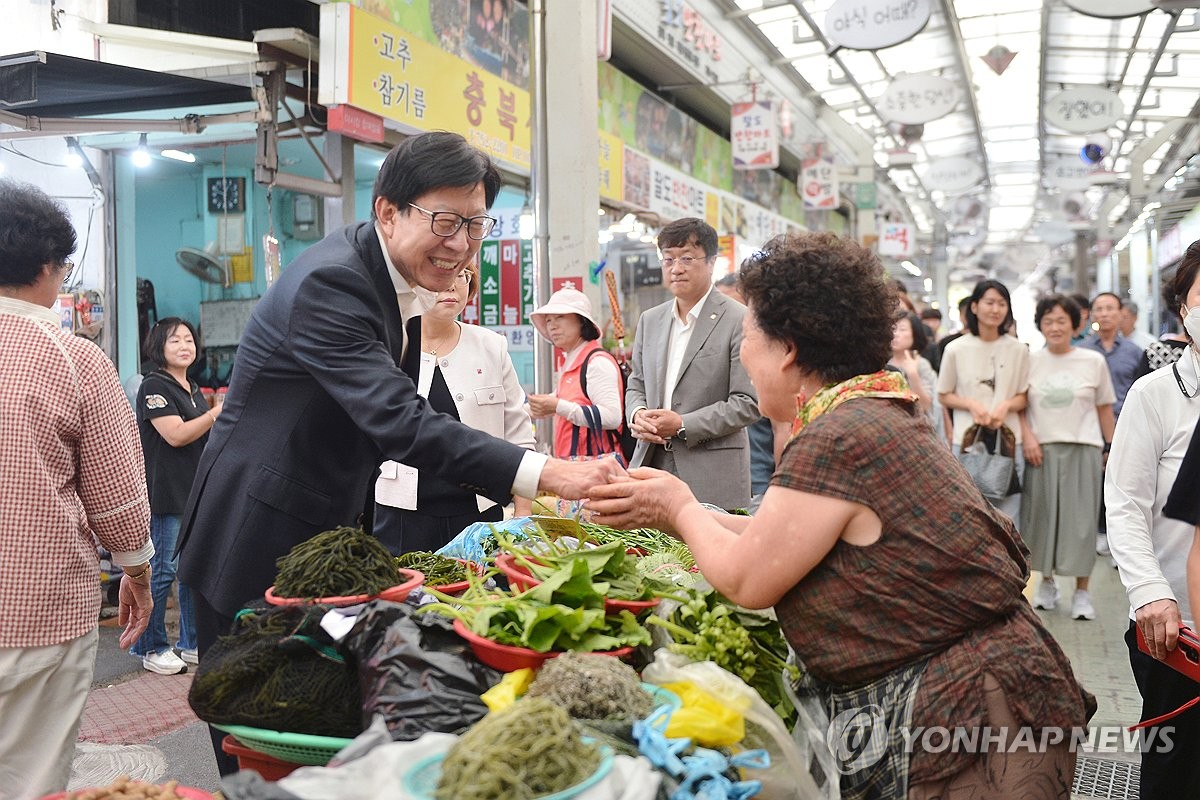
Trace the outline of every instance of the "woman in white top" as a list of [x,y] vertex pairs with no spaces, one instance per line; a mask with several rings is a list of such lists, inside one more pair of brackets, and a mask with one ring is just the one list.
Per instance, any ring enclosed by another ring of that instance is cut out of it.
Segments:
[[1046,348],[1030,355],[1028,406],[1022,418],[1025,463],[1021,529],[1031,553],[1031,566],[1044,576],[1034,596],[1034,608],[1053,610],[1060,596],[1053,575],[1074,576],[1076,586],[1071,613],[1073,619],[1095,619],[1095,612],[1087,587],[1096,556],[1093,519],[1099,514],[1102,486],[1102,462],[1113,437],[1115,393],[1105,359],[1096,351],[1071,345],[1072,333],[1080,325],[1081,311],[1073,299],[1060,295],[1049,295],[1038,302],[1034,321],[1045,338]]
[[[973,424],[996,432],[1005,427],[1012,431],[1017,445],[1015,455],[1017,478],[1021,481],[1024,464],[1021,448],[1021,429],[1018,413],[1025,409],[1029,358],[1028,348],[1008,333],[1014,323],[1009,292],[1003,283],[993,280],[984,280],[976,284],[966,311],[968,332],[946,347],[937,384],[939,401],[952,412],[952,440],[954,453],[960,457],[964,434]],[[1019,520],[1021,497],[1018,491],[995,505],[1015,521]]]
[[[1168,289],[1188,333],[1189,345],[1180,359],[1137,380],[1128,392],[1117,424],[1106,470],[1104,495],[1110,547],[1130,602],[1130,625],[1125,637],[1134,676],[1143,699],[1142,720],[1150,719],[1174,710],[1196,696],[1196,683],[1160,662],[1175,645],[1180,624],[1195,628],[1189,604],[1186,564],[1194,533],[1194,526],[1165,516],[1163,511],[1200,416],[1200,270],[1200,240],[1188,248]],[[1193,709],[1164,723],[1163,735],[1174,725],[1170,753],[1150,746],[1141,753],[1141,792],[1144,797],[1193,797],[1200,782],[1200,714]],[[1152,655],[1139,651],[1135,636],[1140,628]],[[1160,732],[1152,727],[1143,731],[1150,742]]]
[[[477,325],[465,325],[456,320],[467,302],[478,292],[478,266],[473,262],[458,275],[452,289],[438,293],[432,308],[409,321],[410,345],[403,364],[406,373],[417,377],[417,390],[435,410],[448,414],[469,426],[529,449],[535,446],[532,423],[525,405],[525,396],[508,353],[506,337]],[[393,461],[383,462],[375,489],[375,534],[394,554],[439,549],[471,523],[503,520],[503,508],[494,502],[434,475],[420,474],[415,468]],[[515,514],[523,517],[531,512],[531,500],[514,498]]]
[[564,288],[554,293],[545,304],[531,313],[531,320],[538,332],[565,355],[557,377],[555,394],[534,394],[528,398],[533,419],[555,417],[554,456],[562,458],[620,453],[620,444],[617,432],[623,421],[623,387],[619,368],[614,357],[602,348],[599,342],[600,332],[586,295],[576,289]]

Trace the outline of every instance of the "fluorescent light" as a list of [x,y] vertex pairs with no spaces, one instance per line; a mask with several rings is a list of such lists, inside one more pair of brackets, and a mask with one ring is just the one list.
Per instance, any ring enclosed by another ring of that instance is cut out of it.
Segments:
[[901,262],[901,266],[910,274],[914,276],[919,276],[923,273],[920,268],[910,261],[906,260]]
[[163,157],[187,163],[194,163],[196,159],[195,155],[191,153],[175,149],[164,149],[159,153]]

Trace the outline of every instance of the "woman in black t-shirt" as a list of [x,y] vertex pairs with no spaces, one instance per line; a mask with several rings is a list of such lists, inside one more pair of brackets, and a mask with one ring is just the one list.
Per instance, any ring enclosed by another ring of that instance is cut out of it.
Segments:
[[166,601],[176,574],[176,548],[182,515],[208,434],[222,407],[210,409],[197,384],[189,379],[187,372],[196,359],[198,337],[191,323],[172,316],[159,321],[147,336],[143,354],[158,368],[146,375],[139,389],[136,408],[143,451],[151,511],[151,538],[156,550],[152,560],[152,593],[154,605],[147,629],[129,651],[142,659],[144,669],[160,674],[177,674],[198,661],[191,592],[181,583],[179,587],[180,637],[176,646],[182,651],[178,656],[168,642],[165,625]]

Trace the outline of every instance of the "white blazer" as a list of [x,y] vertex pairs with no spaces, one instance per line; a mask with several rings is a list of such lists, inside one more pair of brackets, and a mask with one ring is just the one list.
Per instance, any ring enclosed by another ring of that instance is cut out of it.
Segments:
[[[477,325],[461,324],[461,337],[453,351],[438,357],[438,363],[456,407],[459,418],[463,424],[531,450],[535,447],[534,431],[525,395],[508,352],[506,336]],[[410,483],[405,475],[413,473],[413,469],[394,461],[384,461],[375,488],[376,501],[385,505],[398,506],[396,498],[414,494],[401,485]],[[477,494],[478,507],[481,512],[497,504],[493,501]]]

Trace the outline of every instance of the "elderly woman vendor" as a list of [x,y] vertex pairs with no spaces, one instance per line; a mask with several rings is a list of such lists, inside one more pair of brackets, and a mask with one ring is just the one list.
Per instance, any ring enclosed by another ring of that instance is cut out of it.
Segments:
[[[884,746],[879,759],[858,757],[841,764],[842,797],[1069,797],[1074,766],[1070,728],[1083,725],[1095,709],[1095,700],[1077,685],[1069,663],[1021,594],[1029,577],[1028,554],[1010,519],[990,506],[961,465],[942,446],[901,375],[883,370],[890,353],[896,298],[876,257],[858,245],[826,232],[779,236],[742,267],[739,284],[749,304],[740,358],[758,391],[761,411],[773,420],[791,423],[793,432],[756,516],[717,515],[704,509],[679,479],[657,470],[633,470],[629,478],[594,489],[588,503],[600,522],[617,527],[653,526],[673,532],[689,545],[704,576],[734,602],[754,609],[774,606],[786,637],[828,699],[834,726],[854,718],[858,732],[831,730],[833,741],[846,734]],[[903,732],[939,728],[976,735],[977,748],[923,747],[919,736],[906,748]],[[910,487],[923,487],[915,501]]]

